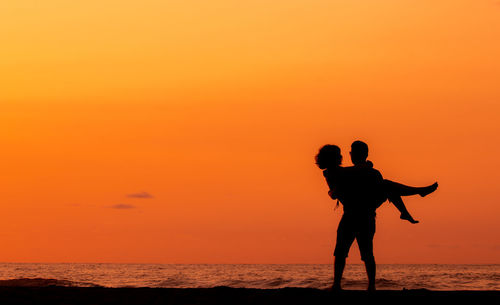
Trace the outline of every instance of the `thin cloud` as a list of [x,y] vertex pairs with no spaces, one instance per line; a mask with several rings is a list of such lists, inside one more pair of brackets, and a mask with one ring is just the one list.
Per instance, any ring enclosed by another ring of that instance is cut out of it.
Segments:
[[127,204],[118,204],[111,206],[111,208],[116,209],[131,209],[136,208],[135,206]]
[[129,198],[133,198],[146,199],[153,198],[153,197],[150,193],[146,192],[142,191],[144,192],[128,194],[126,196]]

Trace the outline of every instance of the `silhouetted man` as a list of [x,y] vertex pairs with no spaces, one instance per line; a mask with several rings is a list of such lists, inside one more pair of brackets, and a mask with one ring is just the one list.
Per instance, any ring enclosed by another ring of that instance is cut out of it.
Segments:
[[344,213],[338,227],[335,251],[334,276],[334,280],[333,289],[340,289],[342,276],[349,250],[354,240],[356,239],[361,254],[361,258],[364,262],[369,281],[368,290],[375,290],[375,284],[376,266],[373,251],[373,239],[375,231],[375,211],[385,200],[381,194],[383,179],[382,175],[372,167],[371,162],[367,162],[368,151],[368,147],[366,143],[359,141],[352,142],[350,156],[354,166],[346,168],[346,173],[343,179],[342,201]]

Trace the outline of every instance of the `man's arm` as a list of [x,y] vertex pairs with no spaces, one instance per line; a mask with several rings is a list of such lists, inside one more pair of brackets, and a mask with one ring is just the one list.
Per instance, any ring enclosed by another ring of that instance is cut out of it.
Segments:
[[387,200],[387,196],[384,183],[384,179],[382,175],[378,170],[374,169],[373,168],[374,174],[374,189],[373,191],[375,203],[375,208],[379,207]]

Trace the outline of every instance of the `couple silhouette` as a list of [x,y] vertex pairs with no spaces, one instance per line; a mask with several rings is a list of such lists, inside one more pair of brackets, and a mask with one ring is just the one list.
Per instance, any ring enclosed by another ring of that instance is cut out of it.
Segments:
[[343,205],[343,214],[338,227],[336,243],[334,254],[335,258],[334,267],[334,279],[332,290],[341,290],[341,280],[349,250],[352,244],[356,240],[365,266],[368,278],[368,291],[375,291],[376,264],[373,253],[373,239],[375,232],[375,222],[376,210],[387,200],[393,204],[401,213],[400,218],[414,224],[419,223],[411,215],[407,209],[401,197],[404,196],[419,195],[423,197],[435,191],[439,187],[437,183],[423,187],[412,187],[384,179],[379,171],[373,168],[373,163],[368,160],[368,145],[361,141],[352,142],[350,155],[353,166],[347,167],[342,167],[342,157],[340,148],[335,145],[324,145],[319,151],[315,158],[317,166],[322,170],[329,188],[329,196]]

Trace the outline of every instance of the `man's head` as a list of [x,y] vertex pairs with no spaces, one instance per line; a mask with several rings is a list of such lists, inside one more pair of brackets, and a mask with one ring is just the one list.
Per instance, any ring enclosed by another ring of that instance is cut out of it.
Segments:
[[359,141],[354,141],[351,146],[351,150],[350,154],[352,162],[355,165],[361,164],[365,163],[368,156],[368,146],[367,144],[363,142],[358,140]]

